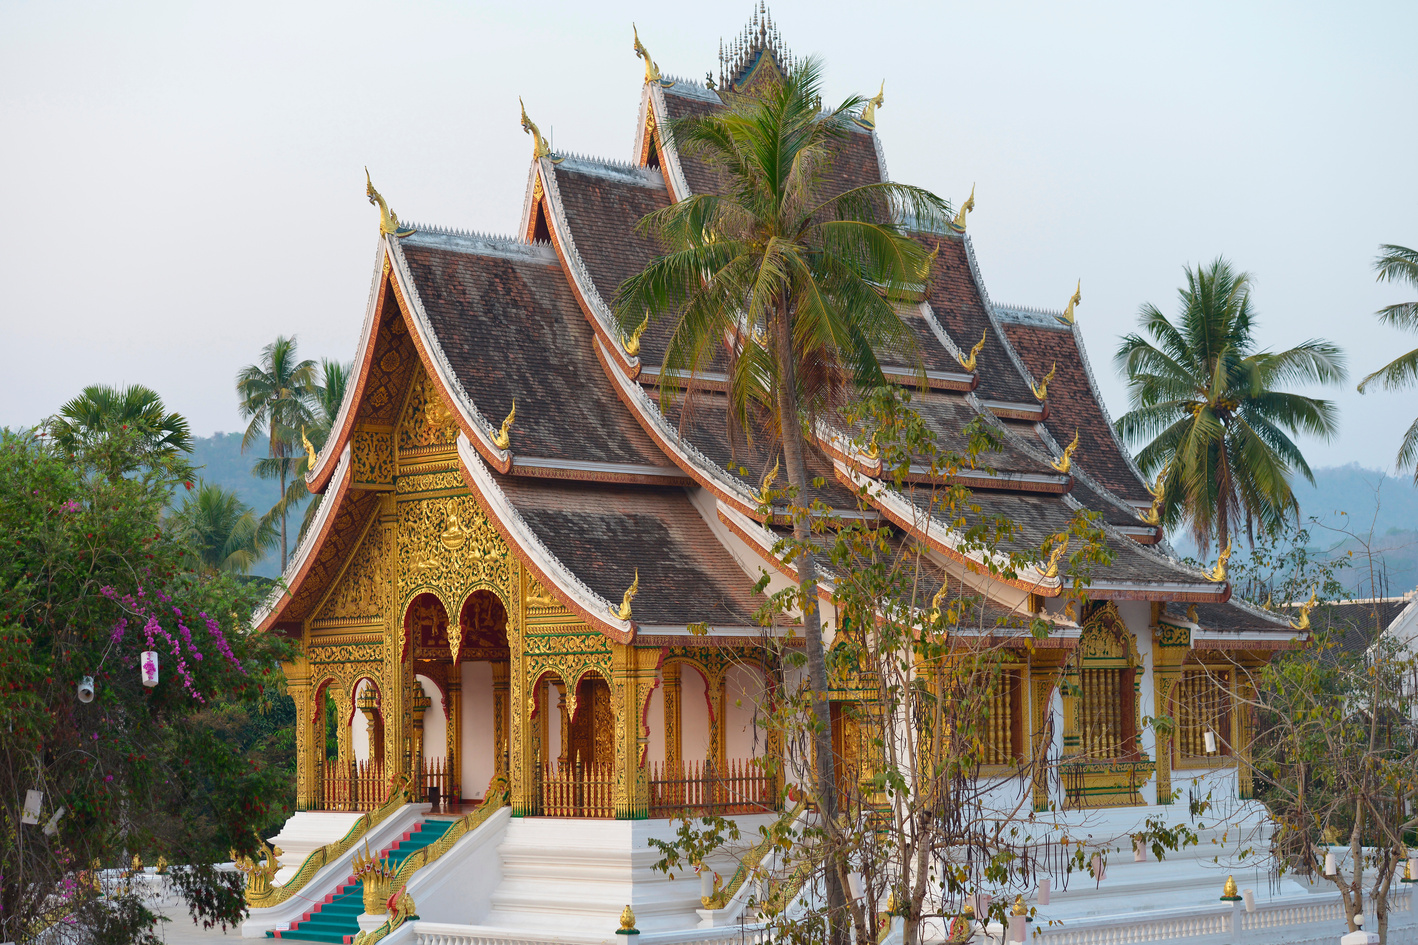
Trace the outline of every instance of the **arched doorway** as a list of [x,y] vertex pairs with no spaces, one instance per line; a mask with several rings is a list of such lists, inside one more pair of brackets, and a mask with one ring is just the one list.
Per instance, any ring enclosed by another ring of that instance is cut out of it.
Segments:
[[538,792],[540,813],[545,816],[601,818],[614,816],[613,792],[615,761],[614,735],[615,715],[611,691],[605,679],[593,671],[583,675],[576,683],[573,697],[563,679],[555,673],[543,674],[533,687],[536,708],[534,718],[539,734]]
[[510,653],[507,636],[507,611],[500,598],[492,590],[480,589],[468,595],[459,612],[459,649],[457,666],[449,666],[449,718],[454,720],[448,731],[450,770],[456,774],[458,784],[454,796],[466,802],[480,802],[494,776],[506,777],[509,769],[510,695]]

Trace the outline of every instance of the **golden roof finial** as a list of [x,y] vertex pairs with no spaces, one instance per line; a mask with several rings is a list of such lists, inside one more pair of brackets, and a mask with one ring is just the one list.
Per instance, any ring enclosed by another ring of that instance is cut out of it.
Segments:
[[635,931],[635,915],[630,905],[627,903],[620,916],[620,929],[628,933]]
[[316,465],[318,456],[317,452],[306,434],[306,428],[302,424],[301,434],[303,446],[306,452],[307,462],[307,471],[313,470]]
[[1052,461],[1051,466],[1061,473],[1066,474],[1070,471],[1072,456],[1076,450],[1079,444],[1079,433],[1076,428],[1074,439],[1064,448],[1062,456],[1059,459]]
[[650,320],[648,312],[643,321],[628,335],[622,335],[622,340],[623,346],[627,353],[633,357],[638,356],[640,348],[640,341],[641,337],[647,328]]
[[1054,362],[1049,372],[1041,379],[1040,383],[1036,386],[1031,383],[1031,389],[1036,399],[1042,402],[1046,399],[1049,384],[1055,376],[1058,363]]
[[612,614],[622,620],[630,620],[632,616],[632,600],[638,593],[639,581],[637,568],[634,574],[634,579],[632,583],[623,594],[622,602],[618,610],[612,608]]
[[770,505],[770,490],[778,474],[780,466],[780,460],[775,458],[775,465],[767,472],[763,478],[758,492],[756,497],[760,505]]
[[510,412],[503,421],[498,432],[493,437],[494,444],[501,450],[508,450],[510,447],[510,429],[515,419],[516,411],[516,402],[514,398]]
[[[547,141],[541,134],[537,126],[528,116],[524,104],[519,95],[519,105],[521,105],[521,125],[524,132],[530,134],[534,139],[534,161],[551,155],[551,149]],[[559,159],[553,159],[553,163],[559,163]]]
[[651,82],[662,83],[663,79],[657,65],[652,59],[650,55],[638,37],[638,30],[633,22],[634,48],[635,55],[645,61],[645,83]]
[[1262,605],[1262,610],[1271,611],[1274,609],[1273,598],[1273,593],[1268,593],[1266,601]]
[[1144,486],[1153,497],[1153,503],[1147,511],[1141,514],[1141,518],[1147,523],[1154,526],[1160,525],[1160,514],[1165,501],[1165,480],[1170,468],[1170,463],[1160,471],[1154,485],[1148,486],[1144,482]]
[[968,355],[963,357],[957,353],[957,359],[965,371],[973,373],[976,369],[976,364],[977,358],[985,345],[988,333],[988,328],[982,334],[980,341],[973,347]]
[[875,125],[875,115],[878,108],[884,106],[884,78],[878,93],[867,101],[860,116],[856,121],[860,125],[868,129],[873,129]]
[[967,214],[975,209],[975,186],[972,182],[972,189],[968,198],[961,206],[955,218],[951,223],[952,228],[963,233],[966,228],[966,218]]
[[932,598],[929,616],[932,621],[939,619],[941,610],[941,606],[948,592],[948,581],[941,585],[941,586]]
[[384,199],[373,186],[367,167],[366,168],[367,187],[366,192],[367,198],[372,205],[378,206],[380,213],[380,232],[402,238],[415,233],[415,229],[401,225],[396,213],[390,209]]
[[1075,292],[1070,298],[1066,307],[1062,315],[1058,316],[1063,323],[1070,325],[1075,324],[1075,307],[1081,303],[1081,278],[1077,284]]
[[1239,901],[1240,898],[1237,885],[1233,875],[1229,875],[1223,887],[1223,894],[1221,898],[1224,901]]
[[1318,584],[1317,584],[1310,597],[1305,604],[1301,606],[1299,619],[1291,621],[1291,628],[1298,630],[1308,630],[1310,627],[1310,613],[1316,604],[1317,600]]
[[1233,542],[1228,537],[1228,543],[1219,553],[1217,564],[1209,574],[1209,579],[1215,582],[1223,582],[1226,580],[1227,568],[1227,564],[1232,552]]
[[1195,624],[1199,624],[1199,617],[1196,604],[1192,603],[1187,607],[1186,614],[1188,620]]
[[1044,576],[1051,579],[1059,577],[1059,565],[1071,542],[1071,536],[1065,532],[1061,542],[1057,542],[1058,536],[1054,536],[1055,543],[1051,551],[1050,556],[1044,571]]

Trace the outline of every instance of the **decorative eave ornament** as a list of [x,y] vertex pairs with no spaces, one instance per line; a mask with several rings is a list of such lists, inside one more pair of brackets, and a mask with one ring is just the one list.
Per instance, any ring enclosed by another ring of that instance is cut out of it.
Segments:
[[877,94],[867,101],[860,116],[854,119],[855,123],[868,130],[873,130],[876,122],[876,110],[884,105],[884,79]]
[[1041,380],[1037,386],[1031,383],[1031,390],[1038,401],[1042,402],[1046,400],[1049,383],[1052,381],[1055,376],[1058,363],[1054,362],[1050,370]]
[[966,220],[967,214],[975,209],[975,186],[972,182],[972,189],[968,198],[960,207],[955,217],[949,224],[950,228],[961,233],[965,232],[966,228]]
[[1071,326],[1075,324],[1075,307],[1081,303],[1081,278],[1077,284],[1075,292],[1071,297],[1062,315],[1058,317],[1062,323],[1066,324]]
[[1229,538],[1227,544],[1219,553],[1217,564],[1208,575],[1209,580],[1216,582],[1226,582],[1228,560],[1232,553],[1233,543]]
[[1080,437],[1077,429],[1073,440],[1064,448],[1062,456],[1058,459],[1051,462],[1052,467],[1060,473],[1065,474],[1070,473],[1072,457],[1078,446]]
[[384,199],[373,186],[367,167],[365,167],[367,182],[366,194],[370,203],[378,207],[380,211],[380,232],[400,238],[411,235],[417,231],[413,228],[402,226],[395,212],[391,210]]
[[780,466],[779,460],[775,458],[775,464],[765,475],[762,480],[759,491],[755,497],[761,505],[767,506],[771,505],[771,492],[772,486],[779,472]]
[[645,61],[645,84],[655,83],[665,88],[672,86],[675,82],[663,78],[658,67],[638,37],[638,30],[633,22],[634,48],[635,55]]
[[638,593],[639,581],[637,568],[634,574],[634,580],[624,593],[621,604],[618,610],[612,608],[612,614],[622,620],[630,620],[632,616],[632,600]]
[[[1062,541],[1056,543],[1052,549],[1046,566],[1044,570],[1044,577],[1051,579],[1058,578],[1060,563],[1070,544],[1072,538],[1065,532],[1062,537]],[[1058,536],[1054,536],[1057,542]]]
[[1143,485],[1153,497],[1153,503],[1147,511],[1141,514],[1141,518],[1147,523],[1154,526],[1160,525],[1160,515],[1165,502],[1165,480],[1170,468],[1170,464],[1163,468],[1157,477],[1155,485],[1151,486]]
[[1307,601],[1307,602],[1301,606],[1299,618],[1290,622],[1292,629],[1305,631],[1310,629],[1310,614],[1317,602],[1318,584]]
[[305,426],[302,424],[301,433],[302,443],[306,453],[307,463],[307,472],[314,469],[317,463],[318,453],[309,439],[307,435]]
[[640,349],[640,338],[648,327],[649,321],[649,315],[647,314],[642,322],[628,335],[622,335],[622,344],[626,353],[632,357],[637,357]]
[[988,328],[982,334],[980,341],[973,347],[967,356],[961,356],[957,353],[957,360],[966,372],[973,373],[976,369],[977,358],[985,345],[988,333]]
[[[521,125],[524,132],[530,134],[534,139],[534,160],[539,160],[544,157],[549,157],[552,152],[547,140],[542,136],[536,124],[530,120],[525,109],[525,105],[519,95],[519,104],[521,108]],[[561,159],[553,158],[552,163],[560,163]]]
[[510,449],[510,430],[515,420],[516,412],[516,402],[514,398],[510,412],[503,421],[497,433],[493,435],[492,439],[497,448],[504,451]]

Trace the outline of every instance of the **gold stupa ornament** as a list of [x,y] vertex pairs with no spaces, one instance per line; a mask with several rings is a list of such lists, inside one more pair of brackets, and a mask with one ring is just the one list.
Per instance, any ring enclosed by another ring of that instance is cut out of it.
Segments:
[[1223,887],[1223,895],[1220,897],[1222,901],[1239,901],[1241,898],[1233,875],[1229,875]]
[[617,930],[617,934],[626,935],[634,935],[639,933],[635,926],[635,915],[631,906],[628,903],[624,908],[620,916],[619,921],[620,926]]

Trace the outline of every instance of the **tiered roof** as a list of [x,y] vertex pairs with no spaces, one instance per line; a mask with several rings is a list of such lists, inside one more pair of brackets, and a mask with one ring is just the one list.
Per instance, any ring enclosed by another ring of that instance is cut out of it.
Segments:
[[[714,371],[696,380],[702,391],[686,414],[683,402],[661,403],[662,364],[673,322],[660,320],[635,342],[623,337],[607,303],[624,280],[641,270],[660,250],[636,225],[648,213],[721,184],[715,169],[678,152],[664,130],[680,117],[712,111],[787,65],[790,58],[764,10],[725,55],[718,88],[662,77],[651,63],[642,95],[634,164],[538,152],[530,167],[519,238],[500,239],[420,227],[411,236],[385,232],[351,392],[310,480],[311,489],[327,493],[319,522],[291,565],[291,593],[270,608],[263,623],[293,628],[323,591],[322,562],[340,554],[337,522],[356,528],[373,513],[368,494],[349,488],[349,439],[357,421],[390,423],[390,394],[420,363],[455,418],[466,479],[511,546],[548,589],[613,638],[627,642],[639,632],[678,633],[701,621],[724,633],[745,632],[762,601],[751,588],[761,566],[791,577],[793,569],[771,556],[779,519],[764,520],[755,490],[775,458],[764,439],[729,433]],[[964,424],[981,416],[999,432],[1003,449],[959,476],[983,513],[1017,522],[1020,547],[1035,547],[1066,528],[1079,508],[1097,512],[1116,560],[1093,574],[1090,597],[1175,602],[1195,629],[1268,638],[1289,628],[1270,615],[1229,604],[1230,588],[1150,547],[1161,535],[1139,515],[1151,497],[1113,431],[1093,381],[1077,327],[1051,314],[992,305],[967,234],[955,230],[916,236],[938,254],[922,303],[902,313],[915,332],[928,389],[915,391],[913,402],[946,448],[960,449]],[[853,453],[843,432],[821,424],[810,466],[826,483],[815,496],[843,514],[881,516],[930,543],[941,567],[980,572],[984,563],[916,492],[899,493],[881,480],[873,459]],[[887,177],[876,131],[863,127],[844,138],[828,186],[840,191]],[[986,608],[1005,614],[1061,588],[1041,567],[1026,572]],[[890,376],[914,388],[920,378],[906,358],[882,352]],[[611,605],[639,571],[633,620],[619,620]],[[499,437],[499,423],[516,403],[510,442]],[[856,490],[866,486],[871,508],[859,511]],[[964,356],[984,339],[972,369]],[[1062,457],[1077,433],[1071,465]]]

